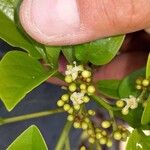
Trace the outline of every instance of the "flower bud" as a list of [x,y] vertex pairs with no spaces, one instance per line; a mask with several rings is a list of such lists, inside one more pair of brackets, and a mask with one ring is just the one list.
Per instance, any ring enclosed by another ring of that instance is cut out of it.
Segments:
[[108,148],[109,146],[109,148],[112,147],[113,144],[111,140],[109,139],[106,144]]
[[91,82],[91,78],[87,78],[86,81],[86,82],[90,83],[88,82]]
[[103,145],[107,143],[107,138],[106,137],[102,137],[102,139],[101,137],[99,141],[101,145]]
[[65,104],[63,107],[65,111],[67,111],[71,108],[69,104]]
[[69,85],[69,89],[71,93],[72,92],[76,91],[77,87],[75,83],[73,83]]
[[123,115],[126,115],[130,112],[128,111],[130,110],[126,109],[123,108],[121,112],[122,112]]
[[142,88],[142,86],[141,85],[137,85],[134,87],[138,90],[141,90]]
[[69,121],[73,121],[74,120],[74,116],[72,115],[68,115],[67,120]]
[[88,140],[89,142],[89,143],[93,144],[95,141],[95,139],[91,137],[90,136]]
[[102,127],[106,129],[110,127],[111,125],[111,123],[110,122],[106,120],[107,121],[103,121],[101,124]]
[[87,150],[85,146],[83,146],[79,148],[81,149],[79,150]]
[[68,101],[69,99],[69,95],[67,94],[63,94],[65,95],[62,95],[61,99],[64,101]]
[[122,136],[120,132],[119,131],[115,131],[113,134],[114,139],[117,140],[121,140]]
[[86,122],[82,122],[81,126],[83,130],[86,130],[88,128],[88,124]]
[[81,84],[80,87],[81,90],[86,90],[86,84]]
[[87,70],[84,70],[82,73],[82,77],[85,78],[89,78],[91,76],[91,72]]
[[116,102],[116,106],[120,108],[124,107],[125,106],[125,102],[122,100],[117,100]]
[[57,101],[57,106],[62,107],[64,105],[64,101],[60,100]]
[[74,128],[80,128],[80,123],[78,122],[74,122],[73,124]]
[[142,82],[142,85],[146,87],[150,85],[150,81],[148,79],[144,79]]
[[99,139],[103,137],[101,133],[97,132],[99,133],[96,133],[96,139]]
[[89,85],[91,86],[88,86],[87,91],[90,95],[91,94],[95,93],[96,90],[94,86],[93,85]]
[[89,102],[90,98],[88,96],[84,96],[83,99],[84,102],[87,103]]
[[88,114],[92,116],[96,115],[95,114],[95,111],[91,110],[88,110]]
[[136,82],[137,85],[141,85],[142,84],[142,80],[144,79],[141,78],[137,78],[135,82]]
[[81,109],[80,108],[80,105],[74,105],[74,109],[77,110]]
[[71,83],[73,80],[71,75],[67,75],[65,78],[65,82],[67,83]]

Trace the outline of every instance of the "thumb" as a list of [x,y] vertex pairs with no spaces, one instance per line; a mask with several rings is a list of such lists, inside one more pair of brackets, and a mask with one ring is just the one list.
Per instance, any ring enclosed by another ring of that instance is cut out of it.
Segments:
[[22,5],[21,3],[19,14],[21,23],[23,27],[30,36],[34,39],[44,44],[53,45],[64,45],[77,44],[94,40],[98,38],[125,33],[131,32],[142,29],[150,27],[150,0],[41,0],[43,1],[35,0],[23,0]]

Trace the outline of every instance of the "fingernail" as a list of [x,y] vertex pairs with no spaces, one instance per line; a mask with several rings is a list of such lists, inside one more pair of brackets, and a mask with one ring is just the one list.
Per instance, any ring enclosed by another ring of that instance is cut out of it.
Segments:
[[20,11],[19,14],[21,23],[26,32],[34,39],[42,43],[46,44],[57,43],[59,41],[64,40],[70,37],[76,37],[76,33],[80,32],[81,25],[80,21],[80,17],[76,0],[27,0],[23,0],[23,1],[20,7]]

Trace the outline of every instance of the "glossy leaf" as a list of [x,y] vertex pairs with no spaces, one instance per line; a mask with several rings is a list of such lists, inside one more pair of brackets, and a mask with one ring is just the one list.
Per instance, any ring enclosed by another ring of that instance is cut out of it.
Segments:
[[121,81],[119,80],[101,80],[97,83],[97,87],[100,93],[111,98],[117,99],[121,98],[119,96],[118,89]]
[[11,45],[15,47],[19,47],[25,50],[31,54],[29,55],[31,55],[37,58],[40,58],[40,54],[39,53],[31,42],[21,33],[17,27],[17,26],[14,21],[14,10],[17,4],[18,0],[0,0],[0,38],[7,42]]
[[121,98],[125,98],[129,96],[130,95],[137,96],[139,95],[141,91],[136,90],[135,85],[135,80],[139,77],[145,77],[145,69],[141,69],[139,70],[134,72],[129,75],[125,78],[124,79],[120,84],[119,89],[119,94]]
[[46,54],[48,59],[49,65],[53,68],[58,68],[58,63],[59,59],[58,61],[61,50],[61,47],[55,47],[49,46],[51,47],[46,47]]
[[74,55],[75,51],[74,51],[73,47],[68,47],[70,46],[66,47],[62,47],[62,50],[63,54],[69,63],[72,64],[73,62],[74,60],[75,62],[75,56]]
[[146,106],[143,112],[142,118],[141,121],[142,124],[146,124],[150,123],[150,95],[149,98],[148,98]]
[[149,52],[148,60],[147,60],[146,73],[146,78],[150,78],[150,54]]
[[31,126],[27,129],[18,137],[17,138],[7,149],[8,150],[48,150],[48,149],[44,140],[44,139],[39,130],[36,126],[33,125]]
[[146,136],[142,131],[137,131],[139,130],[135,129],[130,136],[126,147],[126,150],[149,150],[150,148],[150,136]]
[[46,70],[43,67],[36,59],[28,55],[27,53],[15,51],[14,51],[7,53],[3,58],[0,63],[0,97],[8,110],[10,111],[24,98],[26,94],[46,80],[56,72],[54,71],[52,71],[50,72]]
[[115,36],[117,37],[113,37],[102,39],[92,42],[80,45],[75,46],[75,55],[78,60],[84,63],[88,62],[88,61],[96,65],[103,65],[109,62],[115,57],[121,46],[123,42],[124,38],[124,36]]

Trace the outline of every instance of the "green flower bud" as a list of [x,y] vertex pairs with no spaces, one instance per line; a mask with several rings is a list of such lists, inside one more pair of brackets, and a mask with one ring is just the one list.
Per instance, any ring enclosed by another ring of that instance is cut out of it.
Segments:
[[142,82],[142,85],[146,87],[150,85],[150,81],[148,79],[144,79]]
[[93,144],[95,141],[95,139],[91,137],[90,136],[88,140],[89,142],[89,143]]
[[69,114],[73,114],[73,108],[70,108],[68,111]]
[[89,85],[91,86],[88,86],[87,91],[89,94],[94,94],[96,90],[94,86],[93,85]]
[[110,139],[109,139],[106,144],[108,148],[109,146],[109,148],[112,147],[113,143]]
[[86,84],[81,84],[80,87],[81,90],[86,90]]
[[122,135],[122,140],[126,141],[128,136],[128,133],[127,132],[123,132]]
[[114,139],[117,140],[121,140],[122,136],[120,132],[119,131],[115,131],[113,134]]
[[64,101],[68,101],[69,99],[69,94],[65,94],[63,95],[62,95],[61,99]]
[[67,75],[65,78],[65,82],[67,83],[71,83],[73,80],[71,75]]
[[69,104],[65,104],[63,107],[65,111],[67,111],[71,108]]
[[99,139],[103,137],[103,135],[99,132],[97,133],[96,134],[96,139]]
[[67,120],[69,121],[73,121],[74,120],[74,116],[72,115],[68,115]]
[[125,102],[122,100],[117,100],[116,102],[116,106],[120,108],[124,107],[125,106]]
[[135,82],[136,82],[137,85],[141,85],[142,84],[142,80],[144,79],[141,78],[137,78]]
[[101,123],[101,126],[106,129],[110,127],[111,125],[110,121],[106,121],[108,120],[104,121]]
[[90,83],[88,82],[91,82],[91,78],[87,78],[86,81],[86,82]]
[[83,99],[84,102],[87,103],[89,102],[90,98],[88,96],[84,96]]
[[83,130],[86,130],[88,128],[88,124],[86,122],[82,122],[81,126]]
[[89,136],[90,135],[94,134],[94,131],[91,129],[90,128],[87,132]]
[[91,110],[88,110],[88,114],[92,116],[96,115],[95,114],[95,111]]
[[88,123],[90,122],[90,119],[86,117],[84,120],[87,124]]
[[74,122],[73,124],[74,128],[80,128],[80,123],[78,122]]
[[69,85],[69,89],[71,93],[72,92],[76,91],[77,87],[75,83],[73,83]]
[[106,144],[107,142],[107,138],[106,137],[102,137],[99,139],[99,143],[102,145]]
[[122,112],[123,115],[126,115],[130,112],[128,111],[130,110],[126,109],[123,108],[121,112]]
[[141,90],[142,88],[142,86],[141,85],[137,85],[134,87],[138,90]]
[[74,109],[77,110],[81,109],[80,108],[80,105],[74,105]]
[[83,78],[89,78],[91,76],[91,72],[87,70],[84,70],[81,75],[82,75]]
[[84,146],[80,147],[80,150],[86,150],[86,148],[87,147]]
[[104,130],[102,130],[101,134],[104,136],[108,135],[106,134],[108,133]]
[[62,107],[64,105],[64,101],[60,100],[57,101],[57,106]]

